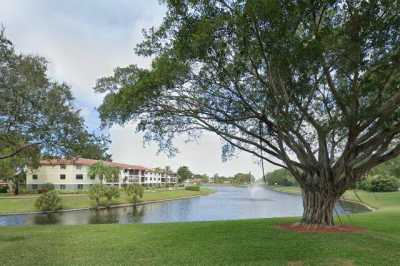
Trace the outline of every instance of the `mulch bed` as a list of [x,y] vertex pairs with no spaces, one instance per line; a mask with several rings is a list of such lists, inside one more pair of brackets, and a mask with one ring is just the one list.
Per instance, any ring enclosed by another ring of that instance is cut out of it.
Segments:
[[296,232],[303,233],[354,233],[365,232],[368,231],[364,228],[354,226],[346,225],[324,226],[307,225],[299,224],[281,224],[276,226],[280,229]]

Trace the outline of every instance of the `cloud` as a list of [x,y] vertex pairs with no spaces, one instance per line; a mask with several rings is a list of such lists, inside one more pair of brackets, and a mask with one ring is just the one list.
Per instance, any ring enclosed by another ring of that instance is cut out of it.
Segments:
[[[166,8],[160,5],[158,0],[135,1],[131,0],[84,0],[55,1],[51,0],[14,0],[12,1],[3,1],[0,10],[0,21],[6,28],[6,34],[13,41],[17,51],[44,56],[49,62],[49,74],[53,79],[69,84],[72,88],[76,101],[77,108],[81,109],[89,128],[95,131],[99,124],[98,114],[95,109],[102,101],[103,96],[94,93],[92,89],[97,79],[107,75],[111,75],[114,68],[118,66],[125,66],[132,63],[144,67],[148,67],[150,63],[149,59],[136,56],[132,50],[142,39],[141,29],[161,24]],[[157,145],[151,145],[144,149],[141,136],[135,133],[132,125],[124,128],[115,127],[110,130],[113,143],[112,150],[114,160],[130,163],[142,164],[150,167],[155,166],[169,165],[175,168],[181,165],[187,165],[196,172],[212,174],[217,172],[223,175],[229,175],[239,172],[254,172],[257,177],[261,175],[260,167],[254,163],[254,158],[247,154],[241,153],[235,158],[225,163],[221,161],[221,144],[218,138],[209,134],[204,135],[197,143],[185,143],[184,139],[178,138],[176,144],[181,152],[174,158],[169,158],[164,155],[157,155]]]
[[[183,137],[177,138],[174,144],[180,151],[176,156],[169,158],[166,154],[162,153],[158,154],[158,145],[154,143],[144,145],[143,140],[143,135],[135,132],[135,126],[131,124],[124,127],[115,126],[110,130],[112,138],[112,148],[113,160],[128,163],[134,163],[150,167],[165,166],[169,166],[176,170],[180,166],[187,165],[194,173],[205,173],[211,175],[217,173],[221,175],[229,176],[239,172],[250,172],[258,178],[262,177],[262,170],[260,165],[260,161],[250,154],[243,152],[238,152],[235,157],[226,162],[222,162],[221,153],[222,141],[212,133],[204,133],[198,141],[187,143]],[[266,172],[276,168],[265,161]]]

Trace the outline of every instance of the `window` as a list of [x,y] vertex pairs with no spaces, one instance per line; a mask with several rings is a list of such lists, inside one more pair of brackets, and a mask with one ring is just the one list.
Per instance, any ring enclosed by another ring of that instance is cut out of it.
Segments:
[[66,180],[66,175],[64,174],[60,174],[60,179],[64,180],[65,178]]
[[95,175],[90,175],[90,179],[93,180],[95,179]]
[[83,179],[83,175],[81,174],[77,174],[76,177],[76,179],[81,180]]
[[38,185],[34,184],[32,186],[33,191],[34,189],[35,191],[38,187]]
[[34,174],[33,176],[32,174],[32,179],[35,180],[39,179],[38,178],[38,175]]
[[66,189],[66,185],[62,185],[64,184],[60,185],[60,190],[65,190]]
[[66,165],[60,165],[60,169],[66,169]]
[[77,187],[77,189],[82,190],[83,188],[83,184],[78,184]]

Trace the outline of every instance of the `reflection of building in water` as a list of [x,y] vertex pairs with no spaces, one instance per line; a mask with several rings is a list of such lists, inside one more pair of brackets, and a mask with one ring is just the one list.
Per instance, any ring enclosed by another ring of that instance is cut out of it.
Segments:
[[[29,169],[27,172],[27,189],[31,191],[39,189],[43,185],[47,183],[51,183],[55,185],[56,189],[65,190],[81,190],[86,189],[93,184],[100,183],[100,179],[96,176],[89,176],[88,173],[89,167],[97,162],[97,160],[78,158],[69,160],[63,159],[42,160],[38,169]],[[107,185],[120,187],[129,184],[140,184],[146,186],[164,186],[175,185],[177,182],[177,178],[176,174],[158,169],[152,169],[141,166],[113,162],[103,161],[106,164],[120,169],[120,175],[118,179],[111,182],[103,181]]]

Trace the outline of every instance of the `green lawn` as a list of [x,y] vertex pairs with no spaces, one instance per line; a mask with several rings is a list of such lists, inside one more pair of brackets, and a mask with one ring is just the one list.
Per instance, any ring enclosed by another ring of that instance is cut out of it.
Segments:
[[[387,210],[394,209],[400,211],[400,192],[369,192],[361,190],[349,190],[343,195],[343,199],[348,200],[359,202],[366,204],[371,207],[375,209],[383,210]],[[301,189],[298,187],[273,186],[275,187],[270,187],[275,191],[282,192],[292,194],[301,194]]]
[[[33,198],[27,196],[17,198],[9,197],[0,199],[0,214],[2,213],[23,212],[36,211],[34,206],[35,198],[37,197],[37,193]],[[171,199],[194,196],[199,195],[204,195],[209,194],[211,190],[203,188],[200,192],[196,191],[189,191],[181,189],[172,191],[158,190],[152,192],[150,191],[145,191],[142,201],[150,201]],[[63,208],[66,209],[93,207],[96,203],[92,200],[90,200],[87,194],[61,194]],[[113,204],[120,204],[129,203],[129,198],[125,193],[121,193],[121,197],[119,199],[115,200]]]
[[296,222],[299,218],[285,218],[208,222],[153,224],[54,226],[10,227],[0,227],[0,265],[399,265],[400,253],[400,193],[376,193],[358,192],[364,201],[379,208],[376,212],[356,214],[341,219],[344,223],[367,228],[368,232],[358,233],[297,233],[276,229],[276,224]]
[[301,192],[300,188],[299,187],[291,186],[271,186],[273,187],[268,187],[275,191],[286,193],[293,194],[300,194]]
[[57,226],[9,227],[0,228],[0,265],[398,265],[400,254],[400,212],[375,213],[355,215],[346,223],[369,228],[367,233],[336,233],[324,234],[287,232],[275,228],[275,224],[294,222],[296,218],[211,222],[156,224]]

